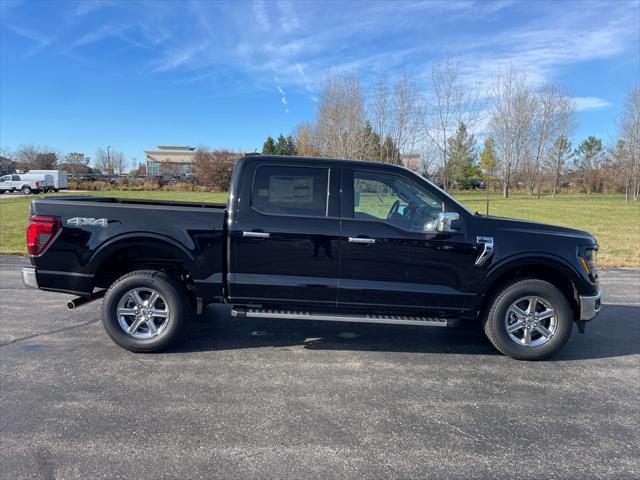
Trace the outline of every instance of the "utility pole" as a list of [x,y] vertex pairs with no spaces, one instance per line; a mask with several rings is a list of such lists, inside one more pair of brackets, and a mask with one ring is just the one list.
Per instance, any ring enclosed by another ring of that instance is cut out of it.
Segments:
[[111,174],[112,172],[112,167],[110,157],[110,150],[111,146],[108,146],[107,149],[107,165],[108,173]]

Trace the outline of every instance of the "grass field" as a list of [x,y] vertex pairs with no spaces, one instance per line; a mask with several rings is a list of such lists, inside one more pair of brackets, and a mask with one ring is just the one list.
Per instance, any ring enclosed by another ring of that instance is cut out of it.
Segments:
[[[640,268],[640,205],[636,202],[625,203],[622,195],[605,195],[601,194],[587,195],[560,195],[555,200],[545,195],[540,200],[517,193],[507,200],[493,193],[490,197],[490,214],[531,220],[577,228],[589,231],[596,236],[600,244],[599,261],[600,266],[609,267],[629,267]],[[9,254],[25,254],[24,235],[30,200],[37,197],[27,197],[17,196],[12,198],[1,198],[0,203],[0,253]],[[189,192],[163,192],[106,191],[90,193],[95,195],[139,198],[148,199],[162,199],[219,202],[226,202],[227,193]],[[486,209],[485,194],[481,192],[462,192],[455,197],[472,210],[484,213]]]

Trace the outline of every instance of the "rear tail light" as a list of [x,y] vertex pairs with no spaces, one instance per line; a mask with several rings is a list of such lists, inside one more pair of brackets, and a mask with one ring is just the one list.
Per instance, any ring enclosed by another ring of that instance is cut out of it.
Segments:
[[27,241],[27,250],[30,255],[41,255],[51,243],[61,228],[61,222],[59,217],[38,215],[29,215],[29,222],[26,233]]

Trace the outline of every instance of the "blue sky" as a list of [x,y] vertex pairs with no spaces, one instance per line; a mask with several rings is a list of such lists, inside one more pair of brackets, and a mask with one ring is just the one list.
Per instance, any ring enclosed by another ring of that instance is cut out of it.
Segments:
[[526,70],[532,83],[562,82],[576,99],[579,125],[575,140],[593,133],[611,142],[627,91],[640,77],[640,0],[584,1],[401,1],[369,2],[255,1],[251,2],[175,1],[134,2],[119,0],[70,2],[1,0],[0,5],[0,145],[11,148],[28,143],[46,144],[64,152],[79,151],[91,156],[97,148],[109,145],[126,153],[129,158],[144,159],[143,150],[158,144],[206,145],[251,151],[261,148],[265,136],[290,132],[300,121],[313,118],[320,80],[329,73],[356,72],[367,84],[379,76],[391,79],[405,69],[424,80],[434,62],[458,59],[466,82],[488,85],[497,71],[513,63]]

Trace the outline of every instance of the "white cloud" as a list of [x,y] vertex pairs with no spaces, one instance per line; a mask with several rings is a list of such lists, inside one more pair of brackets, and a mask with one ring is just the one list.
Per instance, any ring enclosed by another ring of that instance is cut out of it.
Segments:
[[264,0],[254,0],[253,5],[253,9],[258,25],[264,30],[269,30],[271,26],[269,17]]
[[577,111],[594,110],[608,108],[613,104],[601,98],[595,97],[573,97]]

